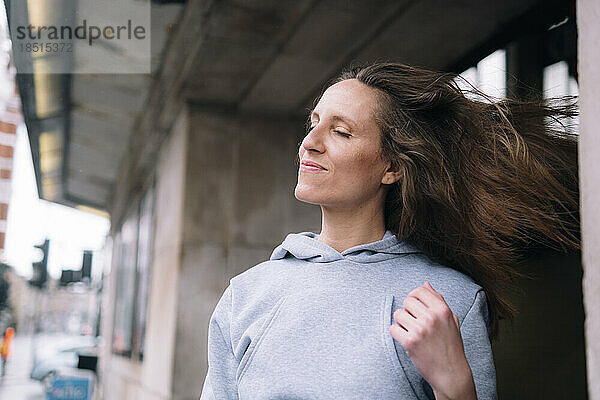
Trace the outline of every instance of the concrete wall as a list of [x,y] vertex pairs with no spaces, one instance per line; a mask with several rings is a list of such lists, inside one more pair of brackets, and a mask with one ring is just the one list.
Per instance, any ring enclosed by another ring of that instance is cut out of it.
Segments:
[[196,400],[201,392],[207,366],[207,338],[209,318],[230,278],[268,258],[274,247],[280,243],[290,231],[320,230],[320,211],[318,207],[296,201],[293,192],[296,184],[297,168],[294,162],[303,131],[303,120],[267,119],[235,116],[224,112],[203,112],[198,108],[191,107],[187,152],[182,257],[181,269],[179,279],[177,323],[173,381],[173,400]]
[[600,73],[598,69],[600,62],[600,3],[596,0],[577,0],[578,40],[578,63],[580,94],[580,140],[579,144],[580,160],[580,181],[583,255],[584,273],[583,286],[586,320],[585,324],[587,367],[589,398],[593,400],[600,400],[600,337],[600,209],[599,205],[600,201],[600,118],[600,99],[597,92],[600,87]]
[[497,373],[497,386],[500,399],[586,399],[585,344],[583,334],[584,318],[581,287],[582,270],[579,254],[544,254],[530,259],[527,266],[523,271],[532,277],[518,280],[521,293],[516,293],[511,297],[518,311],[512,324],[501,320],[499,337],[492,343]]
[[[200,394],[207,368],[207,344],[208,322],[215,306],[230,278],[266,259],[288,233],[306,230],[318,231],[320,226],[320,211],[318,207],[297,201],[294,196],[297,173],[296,154],[304,129],[304,120],[241,116],[221,111],[202,111],[201,107],[185,104],[165,144],[161,146],[156,170],[155,231],[144,362],[136,362],[110,353],[114,304],[115,273],[111,274],[105,287],[103,334],[107,341],[102,363],[103,399],[196,400]],[[114,198],[130,198],[117,204],[128,204],[135,194],[123,192],[132,185],[120,184]],[[130,180],[131,176],[122,176],[124,181]]]
[[[109,285],[105,285],[102,334],[106,341],[103,357],[102,379],[103,399],[162,400],[171,399],[172,387],[174,343],[175,337],[178,277],[181,258],[182,232],[187,130],[188,122],[187,113],[185,108],[179,115],[169,138],[161,147],[156,166],[156,185],[155,190],[153,255],[152,259],[144,358],[143,362],[136,362],[111,353],[112,341],[112,320],[114,308],[115,273],[110,274]],[[115,265],[113,256],[113,272]]]

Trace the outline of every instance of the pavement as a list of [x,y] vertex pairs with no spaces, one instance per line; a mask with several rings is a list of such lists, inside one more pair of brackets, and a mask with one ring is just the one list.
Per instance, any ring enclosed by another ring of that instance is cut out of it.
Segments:
[[31,369],[32,355],[32,336],[21,336],[17,335],[13,340],[11,348],[11,356],[8,361],[6,375],[0,378],[0,400],[43,400],[46,398],[42,384],[29,378],[29,374]]

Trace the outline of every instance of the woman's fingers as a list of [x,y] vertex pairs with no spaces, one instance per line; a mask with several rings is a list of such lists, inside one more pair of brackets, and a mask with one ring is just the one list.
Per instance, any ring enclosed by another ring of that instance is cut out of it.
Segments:
[[423,378],[436,390],[442,394],[444,387],[454,383],[463,370],[465,376],[472,373],[465,355],[458,318],[450,309],[444,298],[426,281],[424,285],[417,288],[410,292],[404,302],[404,309],[399,309],[395,311],[393,316],[396,323],[392,324],[389,329],[391,336],[400,343]]
[[403,304],[404,308],[396,310],[394,314],[394,318],[396,322],[401,323],[396,317],[397,315],[401,317],[405,329],[409,331],[411,327],[421,326],[422,327],[429,327],[429,325],[436,325],[435,321],[452,321],[459,330],[460,325],[456,316],[450,309],[442,295],[435,290],[427,280],[423,285],[416,288],[411,291],[404,300]]
[[429,290],[429,292],[433,293],[434,297],[436,297],[442,302],[445,304],[446,304],[444,299],[442,295],[433,288],[429,282],[430,281],[425,281],[424,285],[421,287],[423,287]]
[[406,330],[409,331],[416,326],[416,319],[411,315],[404,309],[398,309],[393,313],[394,320]]
[[426,332],[429,332],[440,328],[442,324],[446,325],[451,324],[460,332],[460,325],[457,317],[451,310],[445,301],[442,295],[435,291],[427,280],[425,284],[412,290],[404,300],[404,309],[398,309],[394,314],[394,319],[408,332],[420,336]]
[[416,318],[422,317],[428,313],[428,309],[420,300],[413,296],[409,295],[405,299],[403,303],[404,307],[410,314]]
[[410,351],[406,349],[406,341],[408,333],[404,328],[396,323],[395,323],[390,326],[390,330],[389,331],[391,336],[403,346],[407,352]]
[[427,286],[428,282],[427,282],[422,286],[420,286],[412,290],[408,295],[416,298],[422,302],[426,307],[435,309],[444,308],[448,308],[443,296],[433,289],[431,285]]
[[459,335],[461,335],[460,330],[460,324],[457,316],[453,313],[452,315],[457,329],[459,333]]
[[395,323],[390,326],[390,333],[393,338],[399,342],[404,347],[407,352],[410,351],[410,347],[408,345],[410,338],[415,329],[414,324],[414,318],[403,309],[399,309],[394,312],[394,319]]

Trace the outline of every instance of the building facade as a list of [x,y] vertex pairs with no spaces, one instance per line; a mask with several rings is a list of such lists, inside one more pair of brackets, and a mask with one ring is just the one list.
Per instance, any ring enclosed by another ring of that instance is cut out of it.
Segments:
[[11,86],[6,91],[7,96],[4,103],[0,103],[0,260],[2,260],[2,256],[5,246],[9,205],[11,196],[11,183],[12,177],[14,148],[16,143],[16,130],[21,118],[20,105],[17,88],[14,82],[14,73],[11,68],[7,72],[10,79],[7,83]]
[[[571,78],[579,80],[582,116],[580,152],[583,234],[583,268],[580,255],[550,256],[532,260],[530,270],[537,278],[522,283],[523,295],[515,300],[522,312],[493,345],[500,398],[600,398],[598,383],[599,335],[597,254],[599,217],[596,204],[600,195],[596,161],[600,146],[594,135],[598,125],[598,103],[593,94],[598,88],[598,29],[593,21],[599,13],[597,1],[468,1],[455,5],[424,1],[284,2],[212,1],[189,0],[179,5],[170,22],[158,26],[168,34],[149,83],[137,78],[82,76],[71,77],[64,96],[51,104],[66,104],[52,121],[69,131],[62,142],[62,173],[53,177],[47,197],[66,204],[85,204],[110,211],[110,268],[104,275],[101,328],[105,343],[101,357],[99,398],[110,399],[192,400],[199,397],[206,371],[208,320],[230,278],[266,259],[287,233],[320,229],[319,207],[298,202],[293,195],[297,171],[295,158],[304,130],[306,112],[326,82],[348,64],[386,59],[441,70],[464,71],[498,49],[506,49],[506,92],[521,98],[525,86],[541,94],[544,68],[559,61],[566,61]],[[36,144],[46,126],[41,122],[29,137]],[[24,88],[21,93],[27,101],[35,90]],[[158,16],[164,2],[156,1],[153,6]],[[565,329],[555,329],[558,314]],[[43,170],[38,176],[38,186],[42,188]]]

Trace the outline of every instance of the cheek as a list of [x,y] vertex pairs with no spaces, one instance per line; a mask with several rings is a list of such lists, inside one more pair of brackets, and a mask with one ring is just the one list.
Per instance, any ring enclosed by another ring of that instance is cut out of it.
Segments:
[[365,152],[361,154],[358,154],[349,171],[353,175],[352,182],[360,182],[360,186],[366,191],[377,190],[380,186],[383,173],[385,169],[385,165],[379,157],[373,155],[373,153]]
[[362,151],[364,152],[359,152],[353,157],[349,164],[348,170],[352,173],[359,175],[363,178],[375,175],[380,167],[380,162],[372,153],[367,151]]

